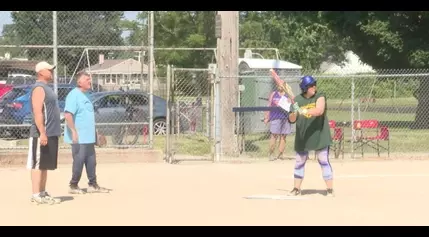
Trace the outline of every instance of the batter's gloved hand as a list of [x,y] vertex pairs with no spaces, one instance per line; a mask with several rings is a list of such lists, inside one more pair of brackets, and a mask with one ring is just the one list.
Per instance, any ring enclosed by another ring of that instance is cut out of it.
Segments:
[[296,101],[293,105],[292,103],[292,107],[291,111],[294,112],[301,110],[300,109],[300,108],[297,102]]

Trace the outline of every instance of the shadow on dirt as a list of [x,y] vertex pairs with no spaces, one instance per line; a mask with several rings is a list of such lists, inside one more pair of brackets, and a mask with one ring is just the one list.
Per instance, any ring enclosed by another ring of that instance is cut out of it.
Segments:
[[[325,196],[327,195],[327,193],[326,189],[304,189],[302,190],[301,191],[301,195],[310,195],[317,194]],[[292,190],[278,189],[278,191],[280,191],[289,193]]]

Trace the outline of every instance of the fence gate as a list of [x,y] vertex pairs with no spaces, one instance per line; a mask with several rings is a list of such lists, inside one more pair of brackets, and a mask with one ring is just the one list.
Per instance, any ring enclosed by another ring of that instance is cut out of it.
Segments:
[[214,89],[213,84],[214,80],[214,76],[209,69],[193,68],[175,68],[168,65],[167,80],[167,131],[165,149],[165,160],[170,163],[176,163],[182,161],[213,161],[214,155],[214,107],[213,103]]

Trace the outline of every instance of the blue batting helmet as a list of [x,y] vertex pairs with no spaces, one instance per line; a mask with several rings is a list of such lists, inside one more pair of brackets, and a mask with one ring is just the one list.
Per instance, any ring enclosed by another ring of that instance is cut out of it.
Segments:
[[316,85],[316,80],[311,76],[305,76],[301,78],[299,85],[303,93],[307,92],[307,89],[312,86],[315,85]]

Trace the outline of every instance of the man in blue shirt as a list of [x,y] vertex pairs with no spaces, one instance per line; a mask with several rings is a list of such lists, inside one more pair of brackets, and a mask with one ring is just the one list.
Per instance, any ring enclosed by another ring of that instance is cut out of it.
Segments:
[[95,117],[93,104],[88,97],[88,93],[91,88],[91,79],[89,74],[82,72],[77,75],[77,87],[70,92],[66,97],[64,113],[66,124],[64,132],[64,142],[71,144],[73,161],[72,176],[70,183],[70,193],[78,194],[82,194],[85,192],[78,187],[81,176],[85,164],[87,176],[89,181],[89,186],[86,192],[108,192],[108,190],[99,186],[97,183],[96,174],[96,154],[95,149],[96,137]]

